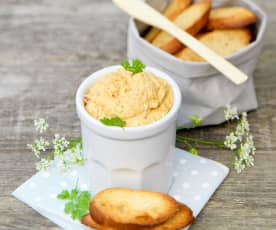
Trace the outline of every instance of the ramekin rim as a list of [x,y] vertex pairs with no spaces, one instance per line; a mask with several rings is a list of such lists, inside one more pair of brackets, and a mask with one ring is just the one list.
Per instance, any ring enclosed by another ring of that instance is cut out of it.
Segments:
[[168,82],[173,91],[174,97],[174,102],[172,107],[168,113],[159,120],[149,124],[141,126],[131,127],[123,127],[125,128],[110,126],[106,126],[96,119],[91,116],[86,110],[83,104],[83,97],[85,92],[93,82],[103,76],[107,73],[122,67],[119,65],[112,65],[114,66],[109,66],[96,71],[90,75],[84,80],[82,82],[79,86],[77,90],[76,96],[76,100],[77,112],[81,120],[83,119],[91,125],[100,129],[104,132],[109,132],[121,134],[135,134],[143,132],[146,132],[150,130],[159,128],[165,125],[171,120],[175,118],[179,109],[181,105],[181,92],[179,87],[175,81],[166,73],[153,67],[146,67],[145,70],[154,73],[156,76],[165,80]]

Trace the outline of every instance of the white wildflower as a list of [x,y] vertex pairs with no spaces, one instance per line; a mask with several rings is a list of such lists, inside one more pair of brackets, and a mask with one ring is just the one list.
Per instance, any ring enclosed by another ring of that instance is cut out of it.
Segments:
[[234,133],[233,132],[228,136],[226,136],[224,143],[225,147],[229,148],[231,150],[235,150],[237,148],[237,144],[235,143],[239,140],[238,139]]
[[247,119],[247,114],[244,112],[242,115],[240,122],[240,124],[242,128],[247,134],[250,130],[250,126],[249,123]]
[[36,144],[27,144],[27,147],[31,149],[34,154],[37,158],[40,158],[40,151],[37,146]]
[[63,172],[68,170],[69,168],[69,167],[65,159],[61,158],[62,159],[57,160],[56,165],[59,170]]
[[234,163],[234,167],[239,174],[244,168],[248,167],[254,166],[254,156],[256,149],[254,143],[252,134],[246,137],[246,142],[240,144],[239,148],[237,151],[237,153],[238,157],[236,157]]
[[39,171],[47,171],[51,166],[52,165],[52,161],[47,159],[41,159],[40,161],[36,163],[36,169]]
[[255,155],[256,149],[254,142],[253,137],[252,135],[249,135],[246,140],[246,142],[248,145],[250,149],[251,154],[254,155]]
[[35,144],[27,144],[27,147],[31,149],[36,157],[39,158],[40,158],[41,151],[45,152],[47,148],[50,144],[45,138],[41,137],[40,138],[35,140],[34,143]]
[[251,149],[247,143],[243,143],[240,145],[240,149],[238,153],[240,158],[240,159],[245,160],[247,160],[249,158],[251,151]]
[[249,167],[254,166],[254,157],[251,155],[249,156],[248,157],[245,161],[246,166]]
[[37,120],[34,120],[34,124],[35,128],[39,133],[43,133],[43,132],[47,131],[48,127],[49,127],[47,121],[43,118],[41,118]]
[[238,114],[237,107],[228,105],[225,110],[224,112],[225,116],[225,118],[227,121],[232,120],[238,119],[239,118]]
[[245,112],[243,112],[242,115],[243,118],[247,119],[247,113]]
[[55,137],[53,141],[54,153],[55,157],[58,157],[64,154],[65,149],[69,146],[69,141],[66,140],[65,137],[60,137],[60,135],[59,134],[55,134]]
[[37,140],[35,140],[35,144],[38,150],[41,151],[45,152],[47,148],[50,144],[45,138],[41,137]]
[[77,144],[75,148],[69,149],[71,150],[66,151],[66,154],[68,154],[68,158],[70,162],[75,163],[80,163],[84,162],[84,159],[85,161],[83,154],[82,156],[82,151],[81,144]]
[[235,133],[235,134],[237,138],[240,142],[243,140],[243,136],[245,135],[246,131],[244,128],[244,126],[240,123],[239,123],[236,128]]
[[242,115],[238,124],[235,131],[235,134],[240,142],[242,142],[243,139],[245,135],[249,135],[250,128],[249,123],[247,119],[247,113],[243,112],[245,113],[242,113]]
[[246,167],[243,161],[237,157],[235,157],[235,161],[233,163],[234,169],[238,172],[236,173],[241,173],[245,168]]

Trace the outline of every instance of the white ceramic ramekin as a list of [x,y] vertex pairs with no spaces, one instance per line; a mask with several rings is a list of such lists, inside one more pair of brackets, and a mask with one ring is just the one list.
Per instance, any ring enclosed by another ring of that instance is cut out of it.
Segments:
[[78,115],[81,121],[81,130],[83,146],[83,151],[88,160],[88,170],[90,187],[99,190],[112,187],[126,187],[138,189],[144,189],[163,192],[167,192],[172,182],[172,174],[174,165],[176,126],[177,115],[181,104],[181,93],[179,88],[175,82],[166,74],[154,68],[147,67],[144,71],[149,71],[153,73],[157,76],[167,81],[173,90],[174,98],[174,103],[170,112],[161,119],[148,125],[136,127],[127,127],[123,128],[106,126],[88,114],[83,104],[83,97],[94,81],[110,72],[123,67],[117,66],[111,66],[96,72],[83,81],[78,90],[76,96],[76,106]]

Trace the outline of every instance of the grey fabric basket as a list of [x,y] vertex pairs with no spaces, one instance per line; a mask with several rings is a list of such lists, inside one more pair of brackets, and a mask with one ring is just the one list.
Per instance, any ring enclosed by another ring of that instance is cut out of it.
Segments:
[[[233,84],[207,63],[201,63],[185,62],[153,46],[145,40],[141,38],[140,34],[147,26],[130,18],[128,34],[128,58],[133,59],[137,58],[143,61],[147,66],[151,66],[167,72],[178,84],[182,92],[182,104],[178,119],[178,126],[190,124],[189,116],[193,114],[204,119],[203,125],[212,125],[219,124],[225,121],[223,111],[226,105],[235,105],[240,112],[253,110],[258,107],[253,79],[253,73],[255,69],[258,56],[261,50],[265,31],[267,23],[267,16],[259,7],[252,2],[247,0],[243,0],[217,1],[213,0],[214,6],[223,5],[239,5],[244,6],[254,11],[258,16],[260,20],[256,28],[256,40],[248,46],[228,58],[227,59],[247,74],[249,78],[247,82],[239,86]],[[147,1],[154,7],[160,10],[167,4],[166,0],[151,0]]]

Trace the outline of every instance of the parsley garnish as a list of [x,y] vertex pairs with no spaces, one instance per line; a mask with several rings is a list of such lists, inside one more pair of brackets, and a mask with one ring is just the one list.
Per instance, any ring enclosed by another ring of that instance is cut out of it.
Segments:
[[126,123],[125,121],[124,121],[120,118],[116,116],[117,117],[109,118],[111,119],[107,118],[104,118],[100,120],[104,125],[109,126],[125,127]]
[[138,59],[136,59],[131,62],[133,63],[131,63],[127,61],[122,62],[121,65],[122,66],[123,66],[125,70],[127,70],[136,74],[137,73],[143,72],[143,71],[146,66]]
[[76,221],[76,219],[80,221],[83,216],[84,215],[89,212],[90,197],[91,199],[90,193],[87,191],[81,191],[76,187],[70,191],[66,190],[63,190],[59,195],[58,193],[57,198],[62,200],[66,200],[69,201],[65,204],[64,211],[66,214],[70,214],[72,219]]

